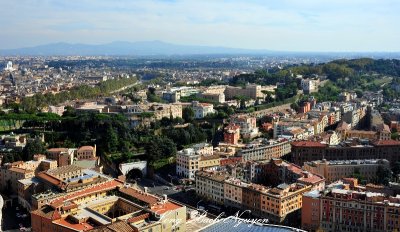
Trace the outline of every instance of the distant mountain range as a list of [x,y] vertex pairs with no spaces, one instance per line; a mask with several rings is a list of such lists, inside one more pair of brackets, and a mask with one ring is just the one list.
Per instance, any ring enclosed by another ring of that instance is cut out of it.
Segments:
[[40,55],[44,56],[59,55],[96,55],[125,56],[142,56],[173,55],[194,55],[217,54],[264,54],[271,53],[271,51],[265,50],[260,50],[242,49],[222,47],[200,46],[195,46],[179,45],[158,41],[129,42],[119,41],[106,44],[95,45],[62,43],[55,43],[31,47],[12,49],[4,49],[0,50],[0,56],[15,55],[34,55],[32,56]]
[[123,41],[118,41],[105,44],[96,45],[63,43],[54,43],[31,47],[12,49],[0,49],[0,56],[53,56],[72,56],[76,55],[85,56],[91,55],[96,56],[179,56],[204,55],[259,55],[282,56],[326,56],[340,58],[355,58],[360,57],[383,58],[400,58],[400,52],[312,52],[301,52],[279,51],[260,49],[249,49],[233,48],[217,46],[202,46],[180,45],[168,43],[156,40],[156,41],[129,42]]

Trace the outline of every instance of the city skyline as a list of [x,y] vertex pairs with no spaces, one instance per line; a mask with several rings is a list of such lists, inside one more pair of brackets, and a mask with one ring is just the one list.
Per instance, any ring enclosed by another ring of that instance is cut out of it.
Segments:
[[277,3],[258,1],[186,1],[182,0],[122,1],[56,1],[48,0],[3,2],[0,11],[2,15],[0,22],[3,26],[0,34],[1,38],[0,49],[8,49],[35,46],[43,44],[62,42],[72,43],[101,44],[116,41],[148,41],[161,40],[169,43],[187,45],[216,46],[249,49],[262,49],[278,51],[361,52],[400,52],[400,31],[395,22],[399,21],[400,17],[397,13],[400,8],[400,3],[392,0],[382,1],[355,1],[349,2],[341,0],[332,1],[328,3],[312,0],[298,2],[289,0]]

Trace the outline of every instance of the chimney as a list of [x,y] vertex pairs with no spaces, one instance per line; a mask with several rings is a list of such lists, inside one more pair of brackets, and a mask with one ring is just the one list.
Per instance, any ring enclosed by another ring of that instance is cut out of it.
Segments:
[[148,193],[148,187],[144,187],[144,192],[147,193]]
[[163,201],[166,202],[168,201],[167,196],[166,194],[163,194]]

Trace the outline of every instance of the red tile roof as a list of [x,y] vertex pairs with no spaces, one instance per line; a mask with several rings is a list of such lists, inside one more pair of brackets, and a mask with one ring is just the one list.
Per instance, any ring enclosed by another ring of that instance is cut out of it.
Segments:
[[165,203],[160,203],[152,207],[151,206],[151,210],[160,215],[165,213],[169,211],[175,210],[182,207],[183,206],[181,206],[169,201]]
[[98,192],[101,192],[109,190],[116,189],[115,188],[123,185],[123,183],[118,180],[115,179],[113,180],[96,185],[79,191],[73,192],[69,194],[54,199],[50,204],[53,208],[57,208],[61,206],[62,206],[65,201],[69,201]]
[[77,151],[77,152],[88,151],[93,151],[94,149],[94,147],[90,146],[84,146],[80,147]]
[[324,144],[323,144],[317,141],[295,141],[291,143],[292,146],[303,147],[325,147],[328,145]]
[[134,198],[144,202],[150,205],[150,206],[155,204],[160,201],[160,198],[159,198],[155,196],[133,188],[123,187],[125,188],[121,188],[119,191]]
[[54,185],[59,186],[61,184],[61,180],[45,172],[42,172],[38,174],[37,177],[39,177],[39,178],[44,180]]
[[142,214],[128,219],[129,224],[130,223],[133,223],[143,220],[147,218],[149,218],[150,214],[148,213],[144,213],[146,214]]
[[400,141],[394,140],[375,140],[377,141],[373,141],[372,144],[376,146],[398,146],[400,145]]
[[94,228],[90,224],[83,222],[85,223],[72,223],[63,218],[62,219],[54,221],[53,223],[64,226],[65,227],[73,229],[77,231],[88,231]]

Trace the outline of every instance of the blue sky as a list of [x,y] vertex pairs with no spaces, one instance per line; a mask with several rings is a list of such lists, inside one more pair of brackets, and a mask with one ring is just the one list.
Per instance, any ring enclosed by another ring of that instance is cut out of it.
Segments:
[[115,41],[136,41],[159,40],[177,44],[223,46],[227,47],[261,49],[293,51],[400,51],[400,1],[394,0],[250,0],[85,0],[0,0],[0,48],[16,48],[58,42],[100,44]]

